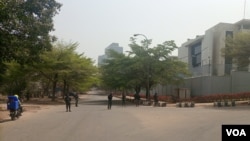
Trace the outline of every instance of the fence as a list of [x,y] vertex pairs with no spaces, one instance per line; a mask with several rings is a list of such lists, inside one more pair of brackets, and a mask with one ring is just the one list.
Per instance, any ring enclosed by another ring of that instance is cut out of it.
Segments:
[[176,89],[179,88],[185,88],[190,90],[190,95],[193,96],[199,96],[215,94],[235,93],[244,92],[250,91],[250,72],[242,71],[233,71],[232,70],[231,75],[223,76],[203,76],[191,78],[186,79],[183,84],[177,87],[177,86],[170,85],[166,86],[159,85],[154,88],[151,93],[156,92],[161,95],[173,95],[177,96]]

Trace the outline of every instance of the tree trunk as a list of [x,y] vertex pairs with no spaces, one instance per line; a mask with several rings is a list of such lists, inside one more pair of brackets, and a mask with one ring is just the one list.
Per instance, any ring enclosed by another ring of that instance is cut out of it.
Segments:
[[135,90],[136,94],[139,94],[141,89],[141,87],[137,85],[136,87],[135,85]]
[[66,80],[64,80],[63,83],[63,99],[65,97],[66,91]]
[[69,90],[69,86],[66,80],[64,78],[63,83],[64,81],[63,90],[63,99],[65,95],[68,94]]
[[53,81],[54,79],[53,83],[53,87],[52,90],[53,88],[52,95],[52,101],[55,101],[55,97],[56,89],[58,79],[58,75],[57,72],[54,76],[54,77]]
[[149,89],[150,88],[146,87],[146,99],[149,100],[150,100],[150,96]]

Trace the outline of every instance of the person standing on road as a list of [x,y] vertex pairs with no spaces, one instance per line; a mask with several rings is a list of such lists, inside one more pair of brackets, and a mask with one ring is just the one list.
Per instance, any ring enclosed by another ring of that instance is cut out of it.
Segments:
[[66,95],[64,99],[66,106],[66,112],[71,112],[71,99],[69,95]]
[[125,104],[126,100],[126,96],[123,92],[122,97],[122,106],[125,106],[126,102]]
[[134,97],[135,103],[137,108],[139,106],[140,100],[140,95],[139,94],[135,94]]
[[112,98],[113,96],[111,92],[108,96],[108,109],[111,109],[112,103]]
[[74,97],[75,99],[75,107],[78,107],[78,100],[79,98],[78,93],[75,93]]
[[154,95],[154,106],[157,106],[158,104],[158,96],[156,92]]

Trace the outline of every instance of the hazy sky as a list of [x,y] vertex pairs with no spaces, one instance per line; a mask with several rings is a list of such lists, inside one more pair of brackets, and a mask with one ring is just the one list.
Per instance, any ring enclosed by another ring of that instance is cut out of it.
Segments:
[[[84,53],[87,57],[91,58],[97,62],[98,55],[104,55],[104,49],[112,43],[114,42],[123,47],[124,51],[131,50],[128,45],[133,34],[138,33],[146,35],[148,39],[152,39],[153,40],[151,48],[168,40],[175,40],[178,47],[189,38],[195,38],[196,35],[203,35],[206,30],[221,22],[228,23],[234,23],[244,18],[244,14],[245,12],[245,19],[250,18],[250,0],[246,0],[246,8],[244,12],[244,6],[245,0],[57,0],[58,2],[63,4],[60,13],[54,17],[54,24],[55,30],[52,34],[57,36],[59,40],[62,40],[66,42],[78,42],[79,44],[77,51],[80,53]],[[145,40],[143,36],[138,36],[137,39],[139,44],[141,40]],[[177,50],[172,54],[177,56]]]

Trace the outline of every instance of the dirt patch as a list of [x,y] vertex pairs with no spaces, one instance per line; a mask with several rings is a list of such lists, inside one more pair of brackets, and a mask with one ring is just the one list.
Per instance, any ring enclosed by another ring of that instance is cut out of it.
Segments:
[[[35,105],[23,105],[23,109],[24,113],[29,112],[33,112],[33,113],[38,111],[39,110],[40,110],[46,107],[47,106],[41,105],[43,106]],[[2,105],[1,104],[0,115],[0,123],[3,119],[4,120],[11,118],[9,116],[9,111]]]
[[[22,104],[24,113],[28,112],[32,112],[33,113],[39,111],[37,110],[47,109],[51,106],[56,105],[60,105],[64,104],[63,99],[59,99],[59,98],[54,101],[53,101],[49,98],[33,98],[28,101],[23,101]],[[2,97],[1,99],[0,97],[0,123],[5,120],[10,118],[9,115],[9,111],[7,110],[7,106],[6,102],[7,100]]]

